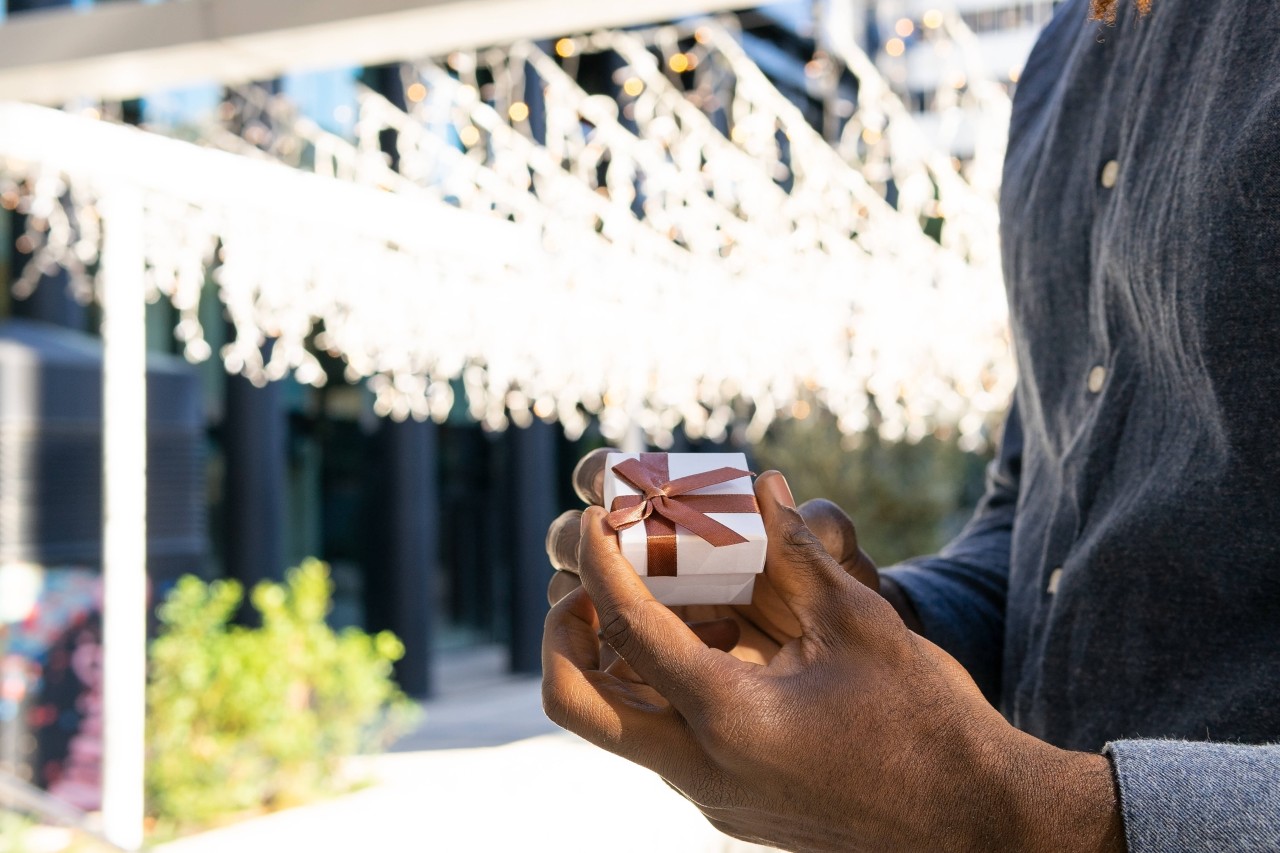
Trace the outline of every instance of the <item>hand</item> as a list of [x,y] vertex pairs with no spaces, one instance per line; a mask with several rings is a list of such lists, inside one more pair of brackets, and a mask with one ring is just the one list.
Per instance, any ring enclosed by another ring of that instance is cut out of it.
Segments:
[[[742,606],[698,605],[673,608],[708,646],[732,651],[740,659],[759,663],[767,661],[781,646],[799,635],[799,623],[780,598],[766,575],[757,575],[751,604]],[[873,589],[880,589],[880,580],[875,564],[859,547],[855,527],[847,515],[835,504],[826,500],[810,500],[798,509],[800,514],[819,538],[827,552],[852,576]],[[557,570],[548,587],[548,601],[553,605],[580,585],[578,562],[581,511],[572,510],[561,515],[549,527],[546,548],[552,564]],[[597,506],[603,505],[603,484],[607,455],[615,450],[604,448],[586,455],[576,466],[573,477],[575,491],[586,504]],[[766,472],[756,483],[776,477],[784,484],[777,472]]]
[[[795,850],[1123,850],[1123,836],[1109,763],[1101,756],[1061,751],[1014,729],[986,702],[968,674],[950,656],[909,630],[887,602],[844,572],[789,503],[785,481],[763,476],[756,489],[769,538],[765,572],[776,595],[798,622],[799,632],[764,665],[751,665],[704,644],[674,613],[654,600],[622,556],[602,509],[592,507],[583,515],[578,565],[584,585],[560,599],[547,618],[543,650],[543,706],[554,721],[588,740],[656,771],[700,808],[714,826],[735,837]],[[602,669],[599,635],[623,660]]]

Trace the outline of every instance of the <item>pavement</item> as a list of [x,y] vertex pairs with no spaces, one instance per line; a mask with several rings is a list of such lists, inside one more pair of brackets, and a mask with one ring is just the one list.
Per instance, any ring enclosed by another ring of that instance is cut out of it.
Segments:
[[653,853],[746,853],[765,850],[721,835],[692,806],[669,789],[657,776],[556,729],[542,714],[538,679],[506,675],[501,649],[482,649],[443,656],[438,664],[439,696],[424,704],[425,717],[421,726],[383,755],[353,759],[347,770],[370,785],[342,797],[253,819],[156,847],[153,853],[279,853],[286,850],[319,853],[395,853],[402,850],[453,853]]

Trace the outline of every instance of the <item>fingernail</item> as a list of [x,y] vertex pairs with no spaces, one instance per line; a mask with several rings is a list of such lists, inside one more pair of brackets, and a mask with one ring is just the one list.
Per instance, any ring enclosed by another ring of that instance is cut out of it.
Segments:
[[780,472],[770,471],[762,475],[763,485],[765,489],[776,502],[783,505],[794,509],[797,505],[785,477]]
[[558,570],[576,567],[576,557],[577,545],[580,535],[582,512],[575,510],[570,510],[562,514],[553,521],[548,529],[545,546],[552,567]]
[[603,483],[608,452],[615,452],[608,448],[604,448],[588,454],[579,460],[572,475],[572,480],[575,492],[584,503],[591,504],[601,504],[603,499]]

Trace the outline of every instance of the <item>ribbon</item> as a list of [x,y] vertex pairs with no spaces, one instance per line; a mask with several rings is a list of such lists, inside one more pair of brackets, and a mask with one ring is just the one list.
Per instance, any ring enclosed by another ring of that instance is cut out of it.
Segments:
[[671,480],[666,453],[646,453],[618,464],[611,469],[621,479],[639,491],[641,495],[625,495],[614,498],[607,521],[618,532],[643,522],[646,529],[648,576],[677,576],[676,525],[681,525],[716,548],[749,541],[732,529],[709,517],[708,513],[759,513],[759,507],[753,495],[696,495],[687,493],[751,475],[748,471],[725,467]]

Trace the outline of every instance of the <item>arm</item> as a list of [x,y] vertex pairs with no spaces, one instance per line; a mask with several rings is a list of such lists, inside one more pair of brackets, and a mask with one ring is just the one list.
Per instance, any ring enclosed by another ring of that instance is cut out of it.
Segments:
[[1139,853],[1169,850],[1194,851],[1272,851],[1280,849],[1280,746],[1244,746],[1216,743],[1143,740],[1113,742],[1106,747],[1117,774],[1125,832],[1130,852]]
[[[1111,743],[1106,750],[1114,768],[1128,846],[1133,853],[1169,850],[1206,851],[1280,850],[1280,747],[1150,740],[1122,740]],[[883,572],[882,591],[901,613],[906,607],[918,613],[923,634],[962,662],[992,702],[998,697],[1006,574],[1020,479],[1022,432],[1016,404],[1009,415],[1001,451],[989,470],[986,494],[966,529],[937,556],[913,560]],[[895,600],[892,585],[898,585],[900,600]]]
[[[549,614],[544,637],[544,705],[550,718],[596,744],[657,771],[704,812],[713,825],[736,837],[793,850],[928,850],[1123,851],[1123,840],[1113,776],[1105,756],[1059,750],[1015,729],[985,700],[968,674],[942,650],[907,628],[886,601],[845,572],[796,512],[782,476],[770,471],[755,484],[768,536],[765,576],[798,622],[799,633],[765,663],[747,663],[705,645],[674,613],[656,602],[625,561],[599,507],[582,516],[579,566],[584,585],[559,601]],[[622,657],[611,663],[601,654],[606,646]]]
[[965,529],[936,556],[917,558],[882,572],[882,590],[911,626],[913,614],[918,618],[918,631],[952,655],[968,670],[991,702],[999,697],[1003,641],[1005,601],[1012,532],[1020,482],[1023,436],[1016,401],[1008,416],[999,453],[989,468],[986,493]]

